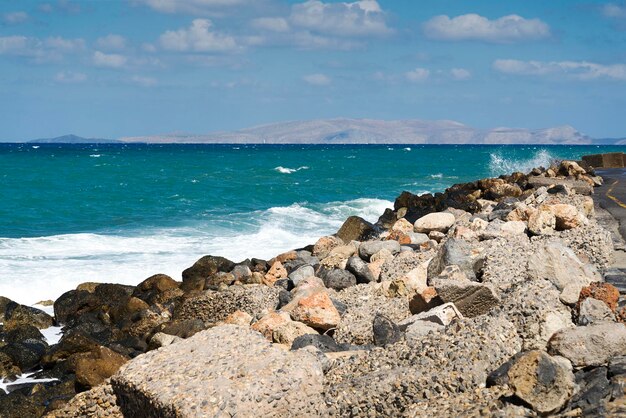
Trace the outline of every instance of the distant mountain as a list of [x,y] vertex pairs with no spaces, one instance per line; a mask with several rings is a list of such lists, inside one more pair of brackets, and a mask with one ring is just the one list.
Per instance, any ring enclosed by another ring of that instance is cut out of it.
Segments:
[[582,145],[595,143],[592,139],[570,126],[533,130],[518,128],[477,129],[455,121],[441,120],[432,121],[424,120],[402,120],[392,121],[361,119],[332,119],[328,120],[297,121],[272,124],[254,127],[232,132],[218,132],[201,135],[187,134],[176,134],[120,138],[124,142],[161,143],[232,143],[305,144],[565,144]]
[[122,141],[117,140],[94,138],[84,138],[71,134],[53,138],[36,139],[27,142],[32,143],[40,143],[44,144],[48,143],[63,144],[90,144],[95,143],[99,144],[106,143],[118,143]]

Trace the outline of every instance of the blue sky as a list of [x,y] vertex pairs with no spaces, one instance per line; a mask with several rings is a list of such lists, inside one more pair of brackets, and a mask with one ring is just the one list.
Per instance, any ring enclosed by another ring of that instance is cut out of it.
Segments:
[[569,124],[593,137],[626,137],[626,2],[559,0],[464,1],[438,0],[365,0],[356,2],[263,0],[127,0],[61,1],[0,0],[0,140],[20,140],[74,133],[82,136],[111,138],[174,132],[206,133],[280,121],[342,117],[393,119],[452,119],[482,129],[503,126],[537,128]]

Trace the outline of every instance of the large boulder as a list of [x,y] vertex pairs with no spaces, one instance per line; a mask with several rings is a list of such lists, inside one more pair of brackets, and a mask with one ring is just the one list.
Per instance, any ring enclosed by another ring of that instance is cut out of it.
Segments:
[[467,317],[475,317],[487,313],[494,307],[500,305],[500,299],[494,288],[489,284],[479,283],[466,280],[436,279],[433,284],[439,298],[445,303],[453,303],[462,314]]
[[535,350],[526,353],[518,358],[512,365],[508,371],[508,383],[514,390],[516,396],[528,404],[536,411],[542,414],[550,413],[561,409],[575,391],[574,375],[567,360],[552,357],[541,351]]
[[235,267],[235,263],[223,257],[207,255],[201,258],[190,267],[186,269],[182,272],[182,276],[183,282],[182,289],[186,291],[195,290],[203,290],[205,287],[205,280],[219,272],[230,272]]
[[170,277],[164,274],[156,274],[146,279],[137,285],[131,296],[133,296],[143,300],[149,304],[160,303],[164,303],[183,294],[179,289],[179,283]]
[[90,388],[98,385],[118,371],[118,370],[129,359],[105,347],[99,347],[94,350],[89,352],[75,355],[72,359],[75,365],[76,382],[85,388]]
[[414,224],[414,231],[418,233],[425,233],[427,234],[433,231],[445,232],[455,223],[455,218],[453,214],[448,212],[441,212],[439,213],[431,213],[424,216],[416,220]]
[[323,399],[324,377],[321,365],[315,356],[303,350],[287,351],[272,345],[257,333],[238,326],[224,325],[199,333],[188,339],[146,354],[127,363],[110,381],[119,400],[122,413],[126,416],[150,416],[175,417],[198,416],[327,416],[326,407]]
[[562,330],[553,335],[549,342],[549,352],[560,355],[570,360],[575,367],[599,366],[607,364],[608,360],[616,356],[626,354],[626,325],[620,323],[606,322]]
[[24,305],[19,305],[15,304],[14,306],[9,305],[6,309],[4,327],[6,329],[11,329],[23,325],[30,325],[40,329],[48,328],[54,324],[54,319],[43,311],[36,308]]
[[469,280],[476,280],[476,272],[479,267],[479,259],[473,256],[471,246],[465,240],[453,238],[450,238],[440,247],[435,256],[430,262],[428,266],[428,276],[429,280],[435,278],[443,271],[446,266],[455,265],[459,267],[466,275]]
[[313,328],[324,331],[336,327],[341,318],[339,312],[326,292],[322,290],[314,290],[306,294],[301,295],[293,301],[294,306],[290,313],[293,320],[301,322]]
[[348,243],[352,241],[364,241],[372,237],[375,233],[373,225],[362,218],[357,216],[349,216],[346,220],[337,233],[336,236],[341,239],[344,243]]

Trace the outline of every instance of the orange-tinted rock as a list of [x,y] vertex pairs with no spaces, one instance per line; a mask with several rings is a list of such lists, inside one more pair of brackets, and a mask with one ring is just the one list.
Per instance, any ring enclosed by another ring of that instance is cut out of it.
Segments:
[[251,315],[245,312],[238,310],[228,315],[224,321],[224,323],[228,324],[244,326],[249,326],[252,320],[253,319]]
[[288,275],[287,271],[281,262],[277,260],[272,265],[267,274],[264,276],[266,285],[271,286],[278,280],[281,279],[286,278]]
[[293,260],[297,258],[297,253],[294,251],[290,251],[277,255],[274,260],[283,263],[287,261]]
[[427,288],[417,293],[413,296],[409,302],[409,308],[412,314],[416,314],[427,311],[443,303],[438,296],[435,287],[427,287]]
[[344,244],[342,240],[336,237],[332,236],[326,236],[319,238],[315,244],[313,249],[312,254],[320,258],[325,258],[334,248]]
[[406,234],[413,232],[413,228],[414,228],[413,224],[412,224],[404,218],[401,218],[395,222],[391,229],[394,231],[400,232]]
[[405,233],[397,230],[392,230],[389,234],[387,238],[387,240],[393,240],[397,241],[402,245],[412,244],[411,243],[411,237]]
[[297,301],[297,306],[291,312],[291,316],[293,320],[301,322],[313,328],[321,330],[327,330],[336,327],[340,320],[340,316],[327,293],[324,291],[317,291],[304,296]]
[[582,288],[576,307],[577,311],[580,309],[580,305],[586,298],[591,297],[605,302],[612,312],[616,311],[618,301],[620,296],[619,291],[616,287],[610,284],[602,282],[594,282],[587,286]]
[[272,312],[262,317],[259,321],[257,321],[250,327],[254,330],[259,332],[266,338],[271,341],[274,331],[286,323],[291,321],[289,314],[282,312]]
[[77,354],[73,360],[75,365],[76,382],[85,387],[90,388],[98,385],[117,372],[120,367],[128,361],[127,358],[105,347],[100,347],[91,352]]

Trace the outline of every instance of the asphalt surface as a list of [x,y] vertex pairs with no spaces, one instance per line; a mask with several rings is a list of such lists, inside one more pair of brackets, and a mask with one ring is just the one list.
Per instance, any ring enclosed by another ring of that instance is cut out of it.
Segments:
[[[594,189],[593,199],[603,208],[609,212],[619,223],[619,232],[623,239],[626,240],[626,169],[620,168],[615,169],[596,169],[596,174],[601,176],[604,180],[604,184]],[[626,252],[620,250],[615,252],[615,259],[613,265],[607,271],[604,276],[606,281],[616,286],[622,295],[626,294]]]

